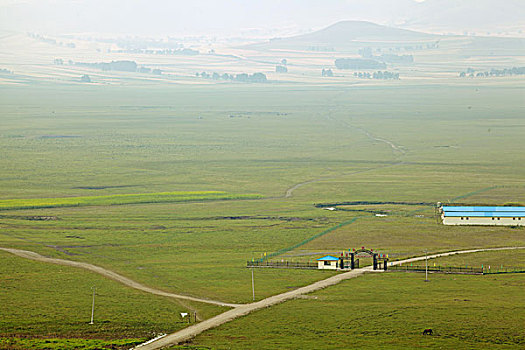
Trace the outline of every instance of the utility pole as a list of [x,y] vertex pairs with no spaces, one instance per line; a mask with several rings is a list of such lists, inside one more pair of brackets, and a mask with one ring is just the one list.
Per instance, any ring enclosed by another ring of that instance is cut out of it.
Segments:
[[252,297],[253,301],[255,301],[255,297],[254,280],[254,271],[253,266],[251,270],[252,284]]
[[92,301],[92,305],[91,322],[88,324],[94,324],[94,316],[95,300],[95,294],[96,288],[97,287],[93,286],[91,288],[93,291]]
[[429,282],[428,277],[428,252],[429,251],[425,250],[425,282]]

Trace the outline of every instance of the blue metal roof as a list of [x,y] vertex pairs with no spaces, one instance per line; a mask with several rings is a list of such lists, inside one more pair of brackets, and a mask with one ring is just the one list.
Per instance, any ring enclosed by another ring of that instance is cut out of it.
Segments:
[[525,217],[525,207],[509,206],[464,206],[444,206],[442,207],[445,217]]
[[317,261],[338,261],[339,259],[335,257],[328,255],[327,256],[317,259]]
[[444,215],[446,217],[525,217],[525,211],[519,212],[509,212],[505,211],[495,212],[491,211],[485,212],[473,211],[467,212],[454,211],[450,212],[445,212]]
[[452,206],[443,206],[442,208],[444,212],[525,212],[525,207],[509,206]]

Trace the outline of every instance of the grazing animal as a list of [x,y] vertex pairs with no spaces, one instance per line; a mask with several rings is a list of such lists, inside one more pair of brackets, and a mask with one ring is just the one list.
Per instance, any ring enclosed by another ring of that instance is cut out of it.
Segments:
[[425,329],[422,334],[425,335],[431,335],[433,334],[433,330],[431,329]]

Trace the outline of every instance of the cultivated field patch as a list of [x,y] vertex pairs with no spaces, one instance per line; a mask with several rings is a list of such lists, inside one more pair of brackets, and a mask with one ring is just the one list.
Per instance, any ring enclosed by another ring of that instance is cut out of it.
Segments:
[[98,206],[151,203],[183,202],[192,201],[226,200],[257,199],[263,196],[250,194],[231,194],[219,191],[185,191],[183,192],[167,192],[134,194],[124,194],[97,196],[50,198],[22,199],[10,199],[0,200],[0,210],[30,209],[86,206]]

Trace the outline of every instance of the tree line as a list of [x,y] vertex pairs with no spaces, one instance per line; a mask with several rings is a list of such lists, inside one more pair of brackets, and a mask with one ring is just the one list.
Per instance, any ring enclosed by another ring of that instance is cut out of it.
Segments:
[[34,33],[27,33],[28,36],[34,39],[48,44],[60,46],[64,46],[70,48],[74,48],[76,47],[75,43],[71,42],[67,43],[60,42],[55,39],[51,38],[45,37],[42,35]]
[[366,59],[373,59],[381,62],[388,63],[394,63],[409,64],[414,63],[414,59],[413,55],[402,55],[392,54],[388,53],[379,55],[374,55],[372,50],[369,46],[358,51],[361,56]]
[[513,68],[495,69],[494,68],[489,71],[478,71],[472,68],[467,68],[467,71],[460,72],[459,77],[471,77],[469,78],[478,77],[500,77],[504,76],[523,75],[525,74],[525,67],[511,67]]
[[149,49],[134,48],[132,49],[124,49],[112,50],[108,49],[108,53],[123,53],[144,54],[167,55],[173,55],[194,56],[200,54],[199,51],[187,48],[175,49],[155,49],[157,50]]
[[199,73],[197,72],[194,76],[208,79],[230,81],[242,82],[255,83],[262,83],[267,82],[267,76],[263,73],[254,73],[250,75],[246,73],[234,74],[230,74],[226,73],[220,74],[216,72],[211,73],[203,72]]
[[[124,60],[120,61],[102,62],[97,62],[93,63],[87,62],[73,62],[72,60],[67,61],[71,65],[75,65],[79,66],[99,69],[103,71],[117,71],[134,72],[161,75],[163,70],[158,69],[154,69],[143,66],[139,66],[135,61]],[[54,65],[64,65],[64,60],[60,58],[54,59]]]
[[367,72],[354,72],[354,77],[369,79],[390,80],[399,80],[399,73],[390,72],[386,71],[378,71],[373,73]]
[[354,69],[352,70],[361,69],[382,69],[386,68],[386,64],[372,59],[356,58],[340,58],[335,60],[335,66],[339,69]]

